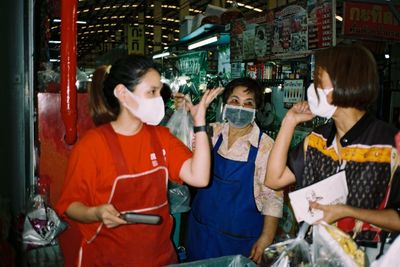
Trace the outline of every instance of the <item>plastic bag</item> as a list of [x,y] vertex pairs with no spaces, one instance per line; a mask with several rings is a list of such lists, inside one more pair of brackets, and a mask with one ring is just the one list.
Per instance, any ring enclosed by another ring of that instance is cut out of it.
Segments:
[[24,226],[22,236],[23,243],[27,246],[27,249],[44,246],[57,244],[56,238],[60,233],[66,229],[67,225],[64,221],[60,220],[60,219],[54,210],[45,204],[43,199],[41,195],[37,195],[34,199],[35,205],[32,211],[28,212],[25,218],[24,222]]
[[364,252],[356,246],[357,245],[350,236],[335,226],[324,223],[313,225],[313,239],[312,252],[315,266],[334,267],[361,267],[369,265]]
[[266,248],[264,252],[262,261],[260,266],[265,267],[279,267],[308,266],[312,266],[312,262],[310,250],[310,246],[304,238],[308,230],[309,224],[303,223],[295,239],[291,239],[281,242],[274,244]]
[[222,267],[220,266],[227,267],[257,267],[257,264],[252,261],[246,257],[245,257],[241,255],[234,255],[230,256],[226,256],[196,261],[186,263],[169,265],[167,266],[172,267]]
[[167,126],[170,130],[172,134],[173,134],[179,139],[190,149],[192,149],[193,128],[193,124],[192,120],[191,115],[185,108],[180,108],[174,112],[167,124]]
[[188,186],[179,184],[177,183],[169,182],[168,185],[168,197],[170,208],[170,210],[171,214],[182,213],[186,212],[190,210],[190,192]]
[[395,240],[390,246],[386,253],[381,257],[377,260],[373,261],[370,266],[371,267],[381,267],[396,266],[400,266],[400,258],[398,254],[399,254],[400,250],[400,236],[398,236]]
[[310,246],[304,238],[310,225],[303,223],[295,239],[290,239],[271,245],[265,249],[262,260],[260,266],[264,267],[275,266],[273,267],[303,266],[312,266],[310,251]]

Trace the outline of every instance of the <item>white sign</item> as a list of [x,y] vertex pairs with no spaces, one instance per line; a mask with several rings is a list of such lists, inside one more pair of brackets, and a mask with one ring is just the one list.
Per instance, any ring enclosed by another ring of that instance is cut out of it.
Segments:
[[348,190],[345,173],[346,172],[342,171],[319,182],[288,194],[295,214],[296,219],[298,222],[305,221],[310,225],[323,218],[323,211],[315,209],[311,209],[309,203],[312,202],[317,202],[320,204],[327,205],[342,204],[346,203],[348,192]]

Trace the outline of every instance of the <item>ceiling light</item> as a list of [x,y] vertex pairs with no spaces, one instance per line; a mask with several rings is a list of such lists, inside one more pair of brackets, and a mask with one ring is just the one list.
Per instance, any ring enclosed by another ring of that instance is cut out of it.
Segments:
[[384,57],[387,59],[391,58],[389,57],[391,56],[387,53],[385,53]]
[[164,52],[162,53],[161,53],[153,55],[152,59],[153,57],[153,59],[162,58],[170,55],[170,52]]
[[49,40],[49,43],[54,44],[59,44],[62,42],[58,40]]
[[191,44],[188,46],[188,50],[190,50],[207,45],[218,41],[218,37],[216,36],[215,36],[208,38]]
[[343,21],[343,18],[341,16],[337,15],[336,16],[336,20],[341,21]]
[[[85,21],[79,21],[79,20],[75,23],[80,24],[87,24],[87,22]],[[56,22],[61,23],[61,19],[53,19],[53,22]]]

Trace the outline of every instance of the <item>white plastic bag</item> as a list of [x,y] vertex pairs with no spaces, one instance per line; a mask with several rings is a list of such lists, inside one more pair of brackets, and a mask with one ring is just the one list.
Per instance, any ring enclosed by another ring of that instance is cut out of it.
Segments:
[[357,245],[351,237],[335,226],[323,222],[320,224],[313,225],[313,235],[312,254],[315,267],[362,267],[367,266],[368,262],[366,259],[365,253],[357,247]]
[[57,244],[56,237],[67,228],[67,223],[61,220],[53,209],[45,204],[43,199],[41,195],[37,195],[33,200],[38,204],[29,212],[28,212],[25,218],[23,231],[22,235],[22,239],[23,243],[27,248],[28,250],[33,248]]
[[191,116],[191,115],[184,107],[175,111],[173,115],[171,117],[166,126],[170,129],[171,133],[173,134],[179,139],[190,149],[192,149],[193,129],[193,122]]
[[260,266],[265,267],[289,267],[293,266],[310,267],[312,266],[312,262],[310,250],[310,246],[304,238],[308,230],[309,226],[307,223],[303,223],[296,238],[277,243],[270,246],[265,249],[263,256],[262,262]]
[[395,240],[390,246],[386,253],[381,257],[377,260],[373,261],[370,266],[373,267],[381,267],[396,266],[400,266],[400,258],[399,254],[400,250],[400,236],[398,236]]

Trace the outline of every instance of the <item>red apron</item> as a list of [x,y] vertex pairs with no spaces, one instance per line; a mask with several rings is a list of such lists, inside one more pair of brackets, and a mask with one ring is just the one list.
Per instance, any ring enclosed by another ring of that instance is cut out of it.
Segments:
[[169,210],[167,194],[168,171],[165,166],[165,162],[160,145],[154,131],[154,127],[147,127],[151,134],[155,153],[152,157],[154,169],[141,173],[129,174],[116,134],[109,123],[100,128],[105,136],[118,172],[112,188],[108,203],[112,203],[119,212],[134,212],[156,214],[162,216],[162,223],[158,225],[138,224],[121,225],[115,228],[108,229],[101,223],[96,233],[90,240],[84,240],[80,251],[79,266],[91,267],[96,266],[102,267],[109,266],[127,267],[138,266],[153,266],[158,267],[177,262],[177,257],[170,237],[173,223]]

